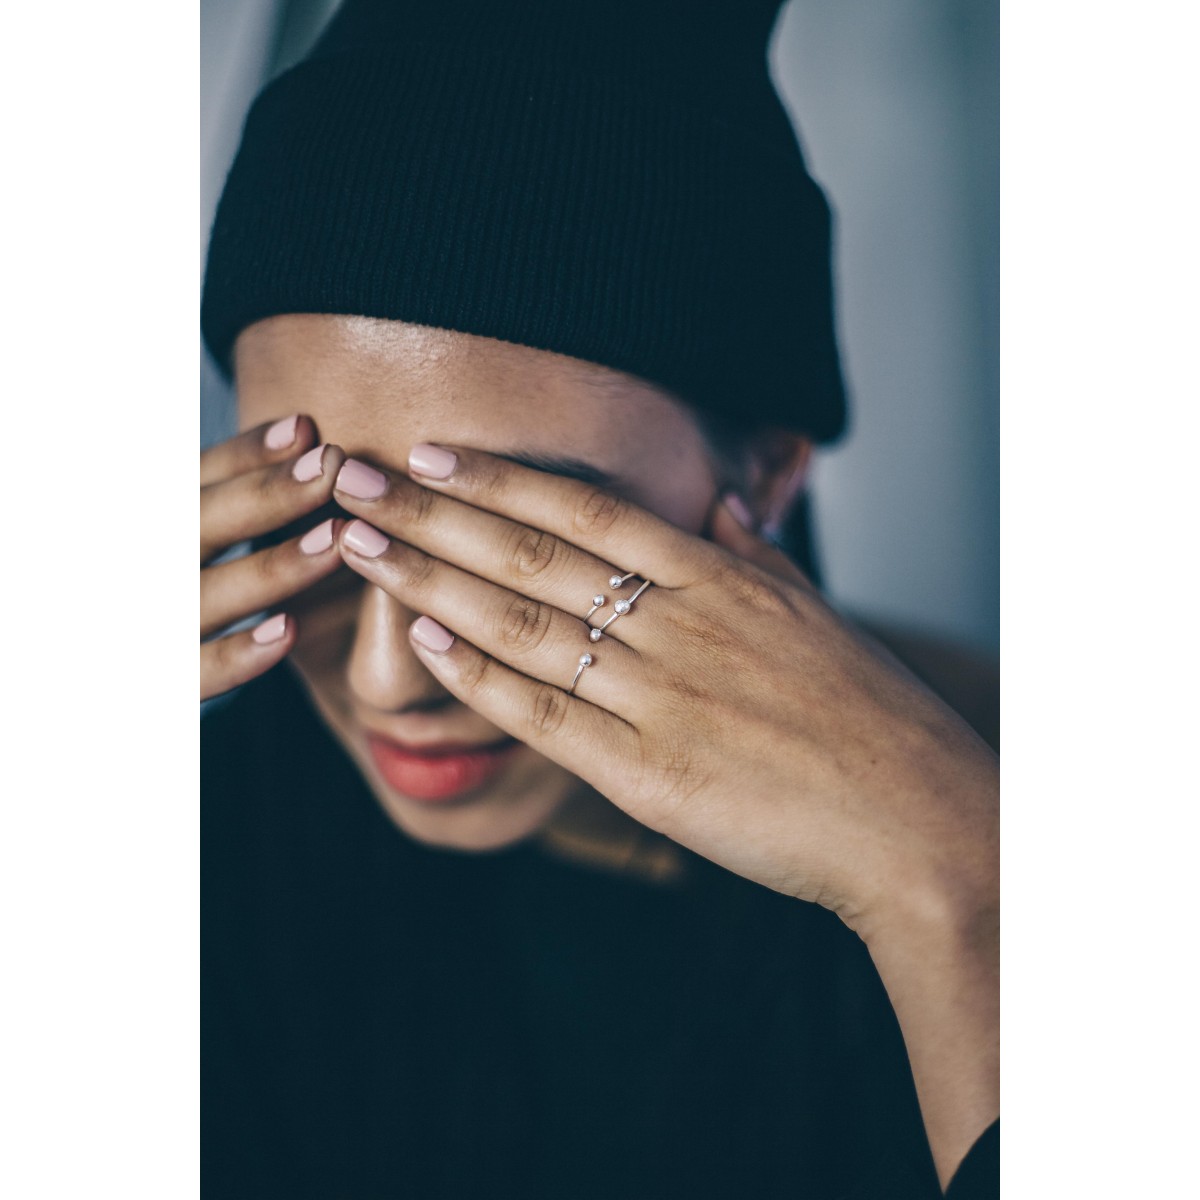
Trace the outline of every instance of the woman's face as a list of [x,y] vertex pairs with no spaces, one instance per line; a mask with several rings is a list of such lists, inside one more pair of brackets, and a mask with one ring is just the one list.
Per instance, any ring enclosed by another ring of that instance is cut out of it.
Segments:
[[[236,360],[240,427],[247,428],[300,411],[313,417],[321,440],[341,446],[349,455],[405,472],[410,446],[420,442],[468,445],[525,459],[567,473],[586,467],[602,485],[691,532],[702,533],[720,482],[703,434],[686,408],[649,384],[594,364],[501,341],[406,323],[335,315],[285,315],[250,325],[238,339]],[[445,691],[411,650],[407,628],[419,614],[345,569],[283,607],[298,619],[298,641],[291,657],[320,713],[395,823],[426,844],[477,850],[509,845],[546,825],[568,797],[585,789],[578,778],[519,742],[473,761],[477,773],[464,790],[450,791],[457,772],[413,753],[413,749],[493,747],[512,739]],[[580,617],[591,599],[580,596]]]

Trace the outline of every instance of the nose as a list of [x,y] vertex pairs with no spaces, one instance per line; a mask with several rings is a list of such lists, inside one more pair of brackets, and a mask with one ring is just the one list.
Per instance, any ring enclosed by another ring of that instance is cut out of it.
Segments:
[[363,588],[347,666],[348,683],[352,692],[363,704],[384,712],[423,711],[442,707],[455,700],[424,666],[412,650],[407,630],[419,614],[407,608],[377,586],[368,584]]

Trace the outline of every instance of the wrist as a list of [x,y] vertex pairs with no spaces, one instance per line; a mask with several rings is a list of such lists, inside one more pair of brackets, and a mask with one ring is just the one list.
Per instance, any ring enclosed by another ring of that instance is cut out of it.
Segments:
[[915,768],[906,781],[897,783],[890,827],[878,839],[879,863],[866,894],[861,894],[854,928],[872,949],[889,945],[989,951],[997,936],[999,903],[999,764],[995,755],[972,735],[952,755],[941,752],[912,753],[910,760]]
[[855,923],[855,929],[874,954],[887,952],[894,948],[896,953],[911,954],[922,949],[934,955],[974,956],[994,954],[998,948],[999,926],[999,889],[998,870],[948,876],[929,873],[897,883],[889,889],[887,895]]
[[999,909],[994,893],[972,891],[970,895],[929,889],[896,906],[889,920],[881,919],[863,936],[901,1027],[939,1180],[945,1188],[973,1142],[999,1113]]

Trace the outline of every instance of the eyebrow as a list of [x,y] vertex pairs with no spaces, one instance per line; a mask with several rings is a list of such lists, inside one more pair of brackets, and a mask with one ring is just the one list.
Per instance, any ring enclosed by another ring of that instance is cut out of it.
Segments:
[[512,452],[508,453],[492,451],[497,457],[544,472],[578,480],[607,489],[616,489],[623,482],[619,477],[580,459],[535,453]]

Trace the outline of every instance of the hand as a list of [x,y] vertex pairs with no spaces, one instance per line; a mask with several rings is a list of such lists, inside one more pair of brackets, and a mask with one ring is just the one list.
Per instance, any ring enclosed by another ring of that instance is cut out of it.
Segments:
[[[342,508],[364,519],[347,524],[338,541],[347,565],[408,607],[427,614],[411,627],[414,649],[446,689],[500,727],[575,773],[636,819],[729,869],[772,888],[832,908],[864,936],[899,912],[920,914],[991,902],[995,878],[997,759],[970,728],[881,648],[838,616],[785,555],[741,528],[725,505],[717,505],[708,542],[591,486],[530,469],[475,449],[417,447],[411,478],[351,461],[340,474],[335,495]],[[597,593],[607,597],[593,625],[647,578],[654,584],[593,644],[582,620]],[[610,575],[637,573],[620,591],[609,586]],[[594,658],[568,694],[581,654]]]
[[286,533],[273,539],[279,544],[215,566],[205,566],[237,542],[266,535],[311,513],[331,500],[333,481],[346,455],[336,446],[314,447],[317,432],[310,418],[298,416],[256,428],[202,451],[200,463],[200,609],[200,668],[202,701],[249,681],[278,663],[292,648],[296,635],[296,621],[285,614],[272,615],[254,629],[215,637],[224,628],[255,613],[274,606],[343,566],[335,539],[344,521],[333,518],[309,523],[293,537]]

